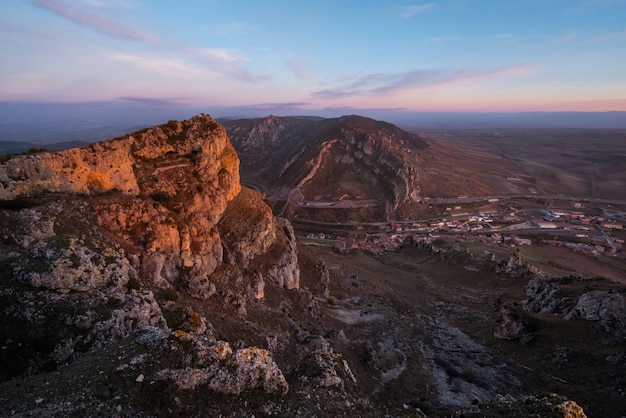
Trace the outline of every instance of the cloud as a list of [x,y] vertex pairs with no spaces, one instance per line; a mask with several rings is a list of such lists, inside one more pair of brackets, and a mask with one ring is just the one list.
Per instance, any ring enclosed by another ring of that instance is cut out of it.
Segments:
[[224,22],[215,26],[211,26],[210,29],[211,31],[220,35],[226,36],[233,35],[248,35],[253,33],[257,31],[256,27],[250,24],[244,22],[234,21],[230,21],[228,22]]
[[167,55],[142,55],[119,52],[110,52],[109,57],[115,60],[132,64],[140,69],[177,78],[205,77],[214,78],[226,78],[249,82],[257,82],[269,79],[266,75],[255,73],[241,66],[246,59],[225,50],[208,48],[197,49],[190,48],[179,52],[180,56],[172,54]]
[[287,63],[287,67],[289,67],[294,73],[297,77],[303,79],[307,80],[311,80],[312,78],[311,74],[305,69],[303,67],[301,63],[295,60],[289,60]]
[[114,52],[109,56],[116,60],[130,63],[144,70],[162,74],[170,77],[185,78],[192,76],[209,75],[220,75],[214,72],[209,72],[205,69],[185,63],[175,58],[165,58],[153,56],[145,56]]
[[364,75],[351,78],[345,82],[333,88],[316,91],[311,96],[320,99],[336,99],[354,96],[378,96],[396,92],[411,88],[423,88],[439,86],[446,84],[464,82],[495,77],[516,76],[529,73],[533,67],[526,65],[517,65],[485,71],[467,70],[422,69],[399,73],[381,73]]
[[271,103],[262,103],[250,105],[249,108],[253,109],[262,110],[288,110],[299,109],[309,104],[310,103],[304,102],[273,102]]
[[399,15],[403,18],[409,18],[413,16],[424,12],[434,7],[435,7],[435,3],[428,3],[417,5],[411,5],[403,7]]
[[209,63],[215,63],[228,64],[236,62],[248,61],[244,57],[228,51],[224,49],[212,48],[206,48],[198,48],[190,49],[191,54],[200,59]]
[[268,80],[269,76],[251,71],[243,67],[243,63],[249,61],[246,57],[224,49],[210,48],[187,48],[184,52],[185,56],[199,65],[207,69],[224,77],[249,82],[256,82]]
[[352,78],[349,82],[335,88],[322,90],[312,93],[315,98],[333,99],[361,95],[379,95],[395,91],[406,87],[425,86],[436,84],[450,78],[454,75],[451,71],[422,69],[401,73],[382,73],[370,74]]
[[174,98],[158,98],[136,97],[120,97],[116,100],[138,104],[150,107],[174,107],[179,106],[184,99]]
[[[158,39],[156,35],[125,26],[109,18],[100,12],[96,11],[82,10],[78,10],[70,5],[62,1],[52,0],[33,0],[32,5],[49,11],[60,17],[64,18],[81,25],[89,27],[112,37],[137,41],[148,42],[152,42]],[[105,3],[101,1],[97,3]]]
[[563,44],[568,42],[576,38],[577,36],[575,33],[571,32],[552,40],[547,44],[550,46],[554,46]]
[[625,30],[617,31],[605,34],[592,39],[590,41],[594,42],[615,41],[622,42],[626,41],[626,28]]
[[94,7],[108,8],[112,8],[133,9],[138,8],[139,6],[138,2],[134,0],[83,0],[86,5]]
[[454,40],[457,38],[453,36],[434,36],[423,41],[426,43],[432,43],[436,44]]

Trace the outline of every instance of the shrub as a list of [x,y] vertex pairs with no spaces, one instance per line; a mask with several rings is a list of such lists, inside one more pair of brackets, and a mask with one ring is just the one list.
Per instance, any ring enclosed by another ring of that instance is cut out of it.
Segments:
[[31,199],[23,196],[19,196],[15,198],[10,200],[0,200],[0,209],[11,210],[19,210],[36,206],[36,203]]
[[162,289],[160,292],[163,299],[171,301],[177,301],[178,297],[178,294],[176,290],[172,288],[168,288],[166,289]]
[[164,191],[156,191],[150,194],[150,198],[156,201],[161,203],[170,201],[172,197],[170,194]]
[[138,279],[134,277],[130,277],[128,282],[127,285],[128,289],[131,290],[138,290],[141,288],[141,284],[139,280]]

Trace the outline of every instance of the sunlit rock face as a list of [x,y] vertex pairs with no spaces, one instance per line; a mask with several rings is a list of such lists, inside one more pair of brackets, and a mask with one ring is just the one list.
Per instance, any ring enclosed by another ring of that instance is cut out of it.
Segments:
[[[245,269],[252,259],[261,255],[277,242],[285,242],[284,248],[289,254],[282,254],[274,264],[268,265],[270,279],[289,288],[298,287],[298,272],[294,245],[283,239],[290,229],[277,224],[267,203],[255,192],[249,190],[240,196],[239,159],[223,128],[209,116],[200,115],[183,122],[171,121],[166,124],[86,147],[59,152],[14,157],[0,165],[0,199],[6,199],[55,192],[88,195],[98,223],[125,244],[133,265],[142,277],[161,287],[183,287],[193,296],[204,299],[215,293],[216,288],[210,277],[223,261]],[[242,228],[237,218],[246,219],[250,229]],[[220,223],[230,201],[233,207]],[[258,276],[253,286],[260,287]]]
[[[133,337],[137,331],[152,329],[162,339],[181,336],[171,329],[173,300],[184,294],[204,302],[219,291],[221,300],[231,300],[237,315],[246,315],[246,302],[265,298],[266,281],[281,289],[299,289],[299,273],[295,235],[288,221],[273,216],[271,202],[261,193],[241,187],[239,180],[239,159],[224,130],[214,119],[201,114],[186,121],[172,122],[78,149],[8,157],[0,165],[0,260],[3,266],[0,276],[0,303],[9,307],[0,312],[4,330],[16,327],[5,347],[6,358],[16,357],[11,371],[3,359],[3,378],[18,375],[27,368],[54,367],[64,364],[86,351],[98,349],[113,341]],[[288,388],[284,377],[266,350],[240,347],[226,358],[194,365],[205,371],[224,368],[222,379],[212,377],[203,383],[219,393],[236,393],[257,388],[284,395]],[[207,334],[210,341],[212,326],[203,316],[190,311],[188,320],[181,326],[194,335]],[[175,381],[179,371],[167,375]]]

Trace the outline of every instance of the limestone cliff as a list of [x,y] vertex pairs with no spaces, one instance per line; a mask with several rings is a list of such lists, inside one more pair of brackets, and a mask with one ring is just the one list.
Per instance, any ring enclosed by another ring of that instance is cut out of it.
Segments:
[[[108,141],[66,151],[14,156],[0,163],[0,264],[0,317],[4,354],[2,378],[66,363],[80,353],[94,349],[114,339],[125,338],[146,327],[157,327],[166,337],[170,327],[180,327],[197,334],[210,335],[212,327],[202,315],[190,311],[180,318],[180,306],[174,303],[179,294],[204,301],[219,292],[219,300],[236,302],[234,315],[246,315],[246,301],[262,300],[267,280],[278,288],[299,289],[299,273],[294,234],[289,222],[273,217],[270,203],[258,192],[240,187],[239,178],[239,160],[223,128],[208,116],[200,115],[183,122],[174,121]],[[259,370],[267,366],[278,379],[284,379],[270,357],[265,354]],[[227,367],[240,364],[237,351]]]
[[[181,123],[174,121],[109,141],[66,151],[14,157],[0,165],[0,199],[13,199],[19,196],[31,196],[57,192],[88,195],[98,223],[115,236],[126,249],[134,267],[143,278],[158,286],[184,288],[192,295],[199,298],[209,298],[216,290],[210,276],[223,261],[246,268],[250,259],[263,253],[284,236],[286,229],[278,227],[267,205],[250,190],[232,204],[239,207],[228,212],[244,209],[260,213],[254,220],[254,229],[239,232],[234,225],[223,222],[220,231],[218,224],[228,205],[241,191],[239,180],[239,160],[223,128],[208,116],[200,115]],[[285,271],[287,287],[298,287],[298,267],[291,262],[290,271]],[[295,259],[293,249],[287,245],[288,258]],[[228,254],[224,260],[224,247]]]

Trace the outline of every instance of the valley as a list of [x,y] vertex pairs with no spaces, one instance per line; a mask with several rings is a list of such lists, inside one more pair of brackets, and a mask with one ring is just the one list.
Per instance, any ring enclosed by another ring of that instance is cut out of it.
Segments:
[[[407,153],[416,161],[414,182],[420,186],[419,197],[399,202],[373,187],[362,187],[375,173],[344,167],[341,162],[349,157],[333,154],[315,161],[316,171],[312,171],[293,189],[271,187],[242,159],[242,179],[254,179],[276,204],[275,211],[292,222],[300,243],[326,263],[331,274],[331,305],[322,311],[338,323],[329,329],[341,329],[342,353],[355,351],[344,344],[353,338],[371,345],[370,351],[386,355],[381,376],[385,389],[372,383],[372,393],[401,396],[420,394],[414,402],[421,410],[433,412],[432,396],[437,393],[442,403],[471,403],[465,396],[492,397],[504,389],[497,389],[500,377],[509,391],[526,390],[559,392],[583,404],[588,416],[618,416],[625,406],[621,386],[626,378],[624,364],[611,360],[622,355],[624,340],[601,337],[599,326],[562,315],[548,315],[526,308],[533,296],[528,284],[531,277],[568,285],[553,287],[574,300],[591,290],[622,295],[615,315],[622,315],[626,282],[626,260],[623,249],[626,234],[625,165],[626,132],[622,130],[501,130],[497,131],[414,131],[430,145]],[[530,334],[500,335],[496,329],[503,320],[506,326],[523,323]],[[425,339],[439,351],[435,356],[419,342]],[[461,355],[455,343],[475,347]],[[235,147],[244,152],[248,149],[235,139]],[[277,143],[288,127],[273,136]]]
[[[503,416],[619,417],[626,408],[626,260],[624,256],[626,202],[615,186],[621,187],[623,131],[603,132],[601,138],[614,144],[612,158],[592,153],[590,147],[608,152],[599,141],[587,143],[592,131],[571,135],[568,157],[551,159],[545,136],[518,145],[486,131],[435,131],[412,134],[390,124],[356,116],[329,119],[300,117],[216,121],[202,114],[184,122],[173,121],[82,148],[4,157],[0,164],[0,324],[1,350],[0,416],[311,416],[418,417]],[[561,149],[571,131],[549,131]],[[520,141],[533,131],[502,131]],[[595,187],[581,181],[592,171]]]

